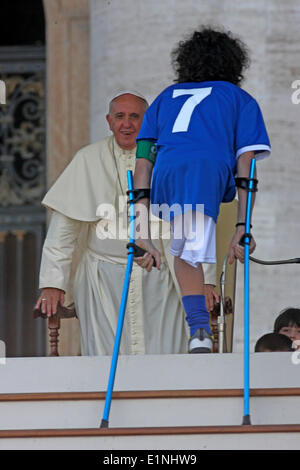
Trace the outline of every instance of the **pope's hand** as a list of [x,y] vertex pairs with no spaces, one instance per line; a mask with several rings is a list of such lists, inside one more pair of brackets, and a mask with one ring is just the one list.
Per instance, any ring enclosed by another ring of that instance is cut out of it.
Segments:
[[64,303],[64,297],[65,293],[63,290],[55,288],[44,288],[36,304],[35,309],[41,309],[41,312],[49,317],[56,314],[57,311],[58,301],[63,307]]

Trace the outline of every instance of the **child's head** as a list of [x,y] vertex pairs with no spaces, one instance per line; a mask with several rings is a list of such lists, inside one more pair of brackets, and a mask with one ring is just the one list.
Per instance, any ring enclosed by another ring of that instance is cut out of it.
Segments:
[[256,343],[255,348],[255,352],[265,352],[288,351],[292,351],[292,343],[291,339],[284,335],[277,333],[269,333],[262,336]]
[[177,77],[175,81],[179,83],[188,82],[217,81],[227,81],[239,85],[243,79],[243,71],[249,64],[249,60],[247,48],[243,42],[237,38],[233,37],[230,32],[225,32],[208,27],[204,27],[198,31],[194,31],[188,39],[180,42],[178,46],[172,53],[172,63]]
[[296,308],[289,307],[280,312],[279,316],[276,319],[274,325],[274,333],[280,333],[289,337],[293,341],[300,340],[300,309]]

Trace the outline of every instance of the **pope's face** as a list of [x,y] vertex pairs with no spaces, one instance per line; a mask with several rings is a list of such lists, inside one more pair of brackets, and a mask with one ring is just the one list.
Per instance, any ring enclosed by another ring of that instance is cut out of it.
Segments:
[[141,126],[146,107],[144,100],[136,96],[129,94],[125,94],[116,98],[111,104],[110,113],[106,116],[110,129],[113,133],[118,144],[122,148],[126,150],[132,150],[136,145],[136,138]]

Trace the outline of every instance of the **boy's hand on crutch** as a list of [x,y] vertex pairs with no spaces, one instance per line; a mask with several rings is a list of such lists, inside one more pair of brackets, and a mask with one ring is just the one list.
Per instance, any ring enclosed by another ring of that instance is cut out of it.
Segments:
[[[229,257],[228,261],[230,265],[231,264],[237,259],[242,263],[244,263],[244,246],[240,244],[240,241],[245,232],[244,226],[240,226],[236,228],[236,231],[232,239],[229,249]],[[255,250],[256,244],[255,240],[254,239],[252,235],[251,237],[249,251],[250,255]]]
[[[236,225],[236,231],[232,239],[229,249],[229,258],[228,260],[229,264],[232,264],[236,258],[242,263],[244,263],[244,246],[240,242],[245,232],[245,225]],[[239,179],[248,178],[250,171],[251,163],[255,156],[254,151],[250,151],[242,153],[239,158],[237,164],[237,175]],[[237,221],[246,221],[246,212],[248,195],[248,191],[243,186],[238,185],[238,212]],[[252,234],[250,238],[249,253],[251,254],[255,250],[256,244]],[[255,198],[255,191],[252,195],[251,208],[251,214],[253,209]],[[254,177],[257,177],[256,171],[255,169]],[[242,222],[238,222],[239,224]]]
[[[150,205],[149,196],[141,197],[135,205],[136,223],[136,231],[135,244],[147,252],[141,257],[136,257],[135,260],[138,264],[149,272],[150,272],[155,262],[157,269],[160,269],[161,257],[159,252],[152,243],[151,236],[151,232],[149,220],[149,207]],[[138,190],[141,188],[150,188],[151,182],[151,177],[153,169],[153,161],[146,156],[141,155],[136,161],[136,164],[134,178],[134,187]],[[154,145],[152,143],[149,149]]]
[[139,266],[140,266],[145,269],[149,272],[151,271],[154,263],[154,258],[155,260],[157,269],[161,270],[160,269],[161,257],[160,252],[156,249],[151,240],[152,239],[137,239],[135,243],[137,243],[135,244],[146,251],[146,253],[141,257],[139,257],[135,258],[135,260]]

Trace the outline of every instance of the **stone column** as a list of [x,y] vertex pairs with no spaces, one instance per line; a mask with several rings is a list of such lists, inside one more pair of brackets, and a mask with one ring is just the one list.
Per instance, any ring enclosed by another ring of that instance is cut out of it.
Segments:
[[[66,166],[79,148],[89,143],[89,0],[44,0],[44,4],[46,20],[46,48],[47,70],[47,175],[48,187],[50,187]],[[80,349],[78,320],[68,319],[61,322],[59,350],[60,355],[67,355],[78,354]]]

